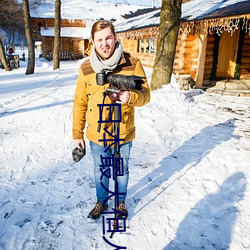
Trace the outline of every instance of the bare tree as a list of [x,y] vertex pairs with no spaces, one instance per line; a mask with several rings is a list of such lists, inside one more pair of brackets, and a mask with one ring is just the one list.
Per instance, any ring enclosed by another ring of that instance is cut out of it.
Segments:
[[35,63],[35,54],[34,43],[32,35],[32,31],[30,18],[29,1],[27,0],[22,0],[22,4],[24,21],[24,26],[25,30],[26,40],[28,47],[28,63],[25,75],[33,74],[34,73]]
[[44,4],[46,4],[46,0],[29,0],[29,3],[30,9],[35,9]]
[[151,84],[150,85],[152,90],[160,88],[164,84],[170,83],[174,60],[179,28],[181,13],[181,6],[182,0],[162,0],[162,5],[160,17],[160,27],[156,55],[153,71]]
[[6,59],[5,51],[4,50],[4,45],[3,47],[1,36],[0,38],[0,60],[2,65],[6,71],[10,71],[11,69]]
[[16,0],[0,0],[0,28],[4,30],[9,36],[9,38],[11,34],[20,33],[23,27],[22,25],[23,21],[23,18],[21,4]]
[[61,0],[55,0],[55,26],[54,41],[53,58],[53,69],[55,70],[59,68],[60,68],[59,47],[60,49],[60,37],[61,19]]
[[0,37],[0,60],[2,65],[5,69],[6,71],[10,71],[11,69],[6,58],[6,54],[4,47],[4,43],[12,43],[14,42],[14,38],[16,34],[21,34],[23,29],[22,23],[23,25],[22,13],[21,4],[20,4],[15,0],[0,0],[0,29],[2,29],[4,35]]

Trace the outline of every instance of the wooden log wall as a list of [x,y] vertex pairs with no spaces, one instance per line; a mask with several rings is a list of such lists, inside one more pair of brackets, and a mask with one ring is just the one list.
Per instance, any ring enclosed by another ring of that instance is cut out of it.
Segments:
[[197,42],[198,37],[194,35],[186,35],[188,36],[179,35],[178,37],[176,51],[173,70],[173,73],[177,75],[177,76],[182,75],[189,75],[192,79],[196,79],[197,69],[197,60],[199,51],[198,40]]
[[175,57],[174,62],[173,69],[173,73],[177,75],[178,75],[180,70],[183,68],[183,64],[184,60],[182,51],[184,50],[185,40],[185,36],[181,35],[179,35],[177,41]]
[[139,59],[144,66],[149,68],[153,68],[154,64],[155,56],[155,54],[149,54],[151,53],[143,54],[136,53],[134,56]]
[[[47,28],[50,27],[54,27],[55,23],[55,22],[54,18],[31,18],[32,25],[34,29],[39,29],[39,27]],[[62,19],[61,22],[61,27],[86,27],[86,21],[84,20],[76,20],[66,19]]]
[[124,51],[126,51],[134,55],[136,54],[137,40],[132,39],[128,40],[125,40],[123,39],[119,41],[122,43]]
[[120,41],[122,43],[124,51],[126,51],[136,58],[138,58],[145,67],[153,68],[155,57],[155,53],[151,53],[144,51],[145,52],[139,51],[138,50],[138,40],[132,39],[125,39],[121,38]]
[[42,37],[42,57],[45,58],[46,58],[46,57],[48,53],[48,52],[52,52],[53,51],[53,47],[54,39],[53,37]]
[[80,55],[84,56],[85,51],[88,47],[89,41],[87,39],[83,40],[82,39],[74,38],[72,42],[73,42],[73,50],[72,50],[74,55],[76,55],[80,56]]
[[[68,51],[74,54],[77,58],[81,58],[84,56],[84,52],[85,50],[88,46],[88,40],[84,40],[75,38],[61,38],[60,52],[61,51]],[[49,52],[53,52],[54,41],[54,37],[43,37],[42,40],[42,57],[45,59],[48,53]]]
[[213,63],[214,52],[215,42],[215,34],[212,35],[208,34],[207,41],[206,57],[205,62],[204,72],[204,76],[203,80],[207,81],[206,82],[210,81],[211,73],[212,73]]
[[190,75],[191,78],[194,79],[196,78],[197,68],[197,60],[199,52],[198,40],[197,36],[193,35],[189,35],[191,36],[187,36],[185,44],[184,57],[184,61],[183,70],[179,73],[184,74],[186,74]]
[[73,40],[70,38],[61,38],[60,51],[68,51],[73,52]]

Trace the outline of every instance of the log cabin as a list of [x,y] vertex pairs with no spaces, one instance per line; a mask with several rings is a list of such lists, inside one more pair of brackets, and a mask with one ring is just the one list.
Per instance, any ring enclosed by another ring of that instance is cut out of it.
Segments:
[[[247,84],[246,89],[250,90],[250,1],[246,0],[230,1],[209,1],[195,0],[189,1],[187,0],[182,3],[182,14],[177,43],[173,72],[178,78],[187,76],[196,87],[203,88],[212,87],[221,80],[238,79],[236,85],[245,80],[243,86]],[[146,12],[138,11],[129,16],[125,16],[125,19],[115,22],[115,27],[120,41],[122,42],[124,49],[141,60],[143,64],[148,67],[153,67],[157,45],[157,40],[159,32],[160,16],[161,8],[150,8]]]
[[[107,19],[113,21],[122,17],[121,16],[137,10],[141,8],[149,8],[146,6],[127,4],[119,4],[107,2],[72,0],[71,1],[65,0],[61,0],[61,24],[60,59],[78,59],[90,54],[91,43],[90,34],[91,27],[94,22],[99,19]],[[47,1],[44,3],[31,10],[31,21],[33,33],[34,42],[41,41],[41,57],[51,60],[54,42],[55,4],[51,1]]]
[[[61,29],[60,52],[60,59],[63,60],[76,59],[80,59],[87,55],[87,49],[89,45],[90,29],[89,27],[92,25],[93,20],[75,20],[61,19]],[[33,32],[33,36],[35,41],[41,41],[41,57],[52,61],[52,55],[54,43],[54,28],[55,18],[42,18],[34,17],[30,20],[32,20]]]

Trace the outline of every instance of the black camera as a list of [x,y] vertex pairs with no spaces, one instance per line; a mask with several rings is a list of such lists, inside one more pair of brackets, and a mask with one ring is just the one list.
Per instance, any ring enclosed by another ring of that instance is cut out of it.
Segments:
[[112,74],[112,72],[108,70],[102,70],[101,73],[97,73],[96,76],[96,78],[97,84],[102,86],[105,84],[110,83],[110,87],[111,87],[122,90],[131,89],[141,90],[142,89],[142,85],[144,82],[142,79],[143,77],[133,75],[129,76],[126,75]]

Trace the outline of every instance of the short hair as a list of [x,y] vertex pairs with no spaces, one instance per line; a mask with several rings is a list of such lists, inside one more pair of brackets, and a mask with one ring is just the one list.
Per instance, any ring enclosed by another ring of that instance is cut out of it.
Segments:
[[114,36],[115,36],[115,31],[114,26],[110,21],[106,20],[100,20],[96,22],[95,22],[92,27],[91,33],[91,37],[93,41],[94,39],[94,34],[99,31],[101,30],[109,27],[111,30]]

